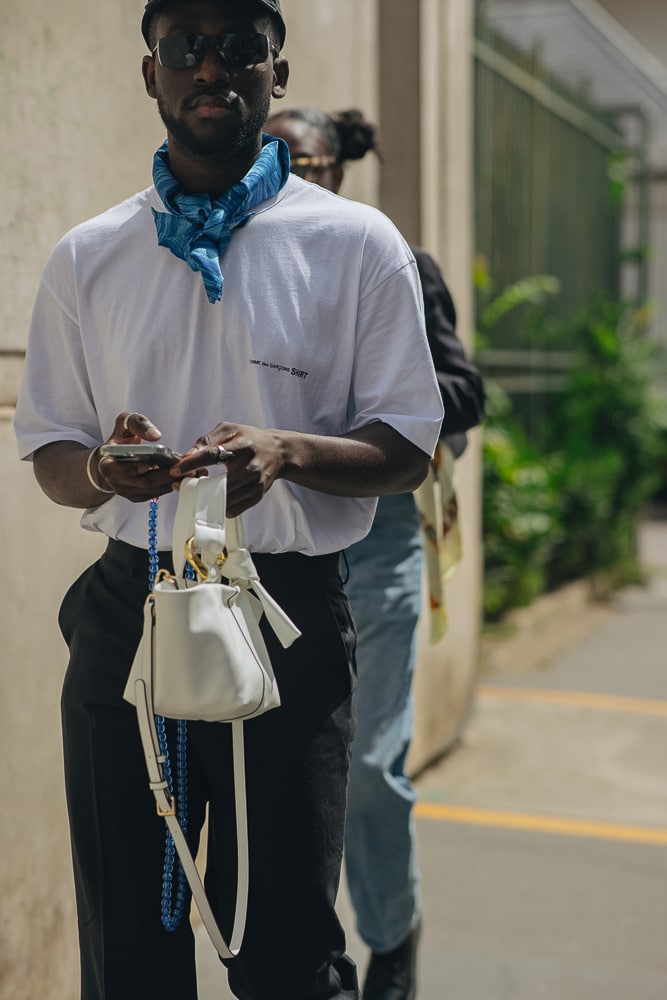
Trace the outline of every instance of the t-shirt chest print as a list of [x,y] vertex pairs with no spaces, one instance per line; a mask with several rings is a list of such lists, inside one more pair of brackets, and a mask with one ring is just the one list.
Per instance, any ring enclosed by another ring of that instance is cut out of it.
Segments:
[[250,358],[250,364],[254,366],[274,370],[282,374],[300,379],[305,381],[308,377],[309,373],[293,366],[283,364],[279,362]]

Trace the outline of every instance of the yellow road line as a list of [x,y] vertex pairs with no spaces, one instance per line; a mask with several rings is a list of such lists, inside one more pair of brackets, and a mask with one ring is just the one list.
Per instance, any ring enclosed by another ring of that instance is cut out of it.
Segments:
[[415,815],[419,818],[444,822],[555,834],[588,838],[667,846],[667,829],[586,821],[573,819],[507,812],[495,810],[466,807],[419,801],[415,807]]
[[667,717],[667,701],[625,697],[585,692],[495,687],[490,685],[478,685],[476,694],[483,699],[573,707],[581,707],[599,710]]

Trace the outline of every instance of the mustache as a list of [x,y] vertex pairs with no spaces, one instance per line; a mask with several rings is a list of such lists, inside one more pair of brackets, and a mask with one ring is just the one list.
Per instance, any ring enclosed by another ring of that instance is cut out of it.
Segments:
[[185,104],[186,109],[191,109],[201,105],[208,105],[232,108],[239,102],[239,98],[238,94],[227,89],[223,90],[214,88],[210,88],[204,93],[199,93],[188,99]]

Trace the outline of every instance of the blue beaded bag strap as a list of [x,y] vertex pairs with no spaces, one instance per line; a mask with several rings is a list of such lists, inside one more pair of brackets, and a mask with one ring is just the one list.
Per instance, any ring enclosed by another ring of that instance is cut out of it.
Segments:
[[[176,858],[176,849],[171,833],[167,828],[166,833],[161,906],[161,920],[166,931],[175,931],[181,922],[187,898],[187,880],[180,859],[178,860],[175,896],[174,900],[174,866]],[[177,817],[183,832],[187,837],[188,810],[187,805],[187,724],[185,720],[177,720],[176,770],[177,774]],[[158,499],[150,500],[149,521],[149,593],[153,592],[159,567],[158,544]],[[156,714],[155,719],[161,755],[164,759],[162,765],[170,796],[174,795],[174,783],[167,739],[165,717]],[[194,579],[194,569],[186,563],[185,576],[190,579]]]

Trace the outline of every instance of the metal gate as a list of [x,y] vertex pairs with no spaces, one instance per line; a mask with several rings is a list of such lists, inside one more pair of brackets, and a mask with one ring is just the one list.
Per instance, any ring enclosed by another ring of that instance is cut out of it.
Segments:
[[[476,247],[497,292],[530,275],[552,275],[560,282],[560,292],[549,303],[549,311],[558,316],[571,316],[595,295],[612,298],[618,296],[620,276],[620,199],[615,196],[614,171],[623,166],[623,138],[611,118],[588,105],[583,94],[573,92],[543,71],[537,50],[530,58],[487,28],[480,3],[474,44],[476,87],[475,127]],[[544,414],[550,394],[559,390],[572,344],[546,345],[526,309],[521,308],[508,314],[493,327],[478,358],[485,374],[507,389],[528,424]],[[485,300],[483,292],[478,295],[478,314]]]

